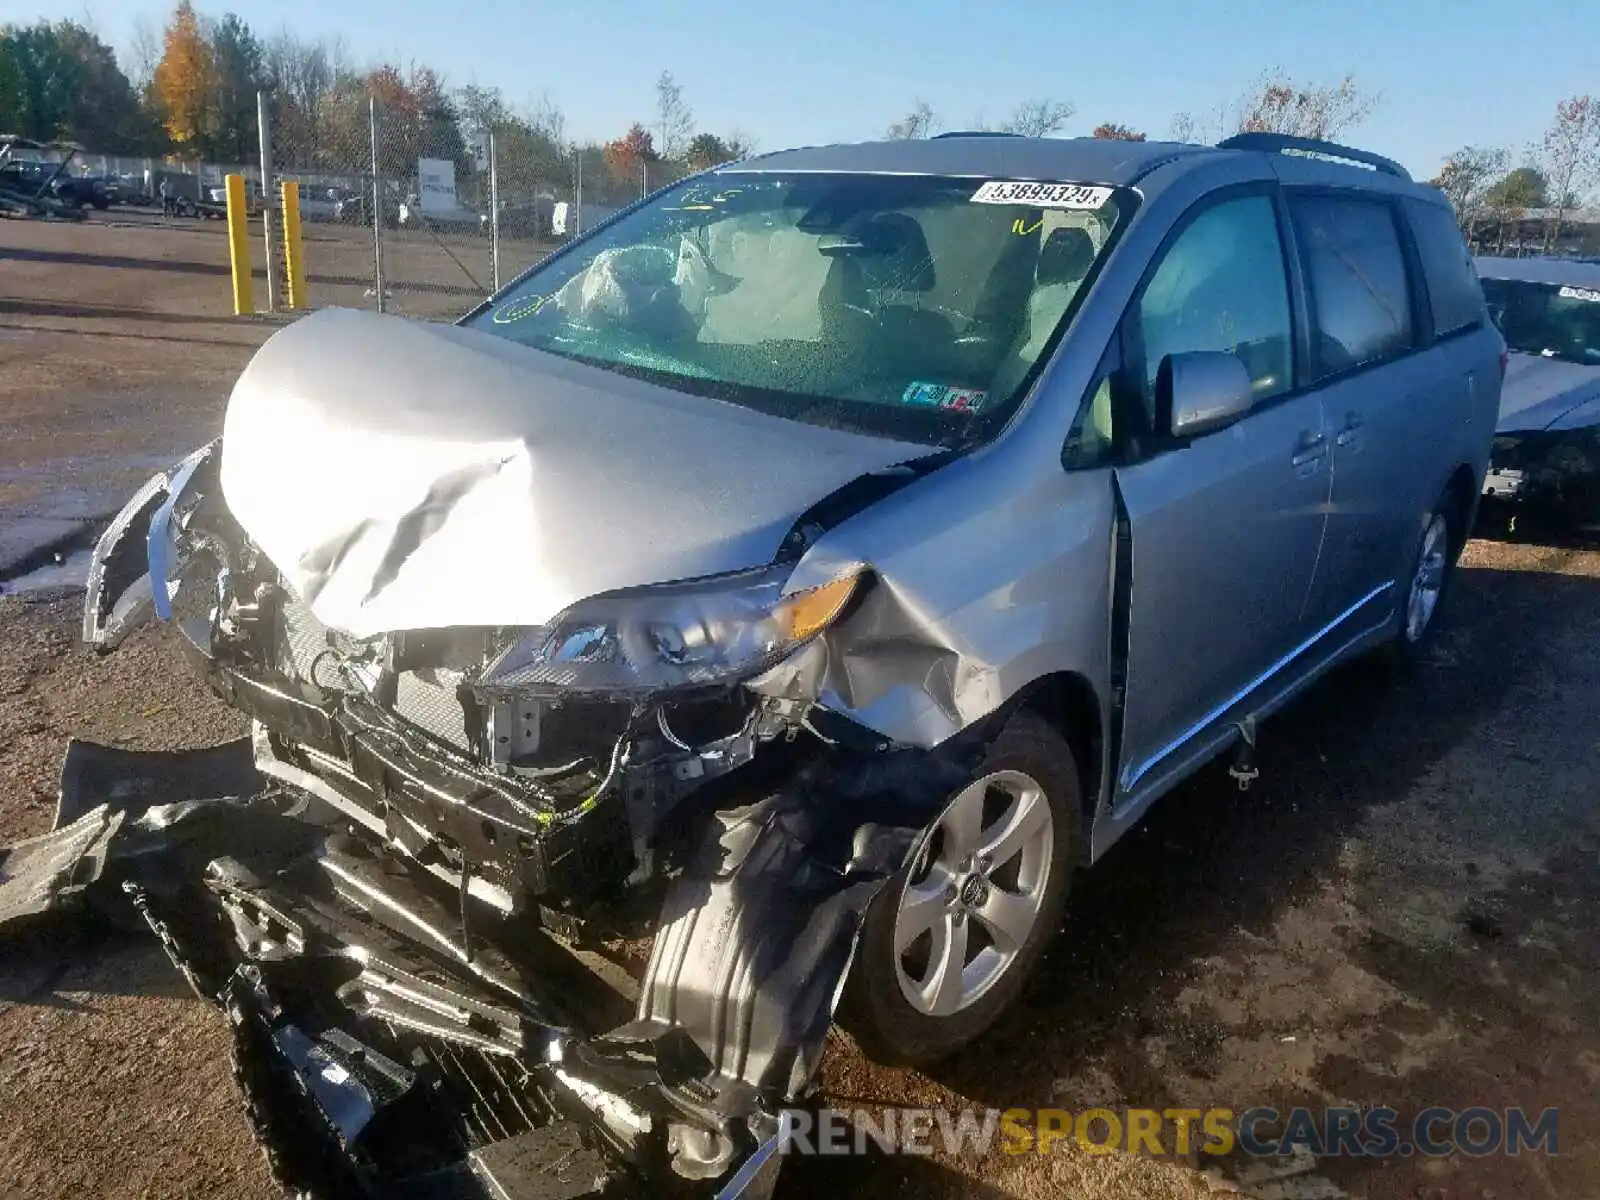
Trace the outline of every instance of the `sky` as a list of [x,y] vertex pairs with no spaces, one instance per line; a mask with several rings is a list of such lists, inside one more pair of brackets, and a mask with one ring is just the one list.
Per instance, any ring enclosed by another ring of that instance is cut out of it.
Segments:
[[[1504,146],[1518,162],[1548,127],[1559,99],[1600,89],[1600,13],[1590,0],[1555,0],[1524,19],[1512,7],[1473,0],[1119,0],[1096,3],[928,0],[568,0],[559,4],[517,0],[195,0],[202,13],[236,12],[263,35],[287,25],[303,36],[342,37],[354,62],[427,63],[453,84],[494,85],[519,104],[545,94],[563,109],[572,138],[606,140],[654,117],[654,83],[664,69],[673,72],[701,130],[749,132],[762,149],[874,138],[921,98],[950,129],[1003,120],[1020,101],[1042,98],[1071,102],[1077,110],[1062,135],[1086,134],[1101,121],[1117,121],[1163,138],[1180,110],[1192,113],[1202,129],[1268,68],[1280,68],[1300,83],[1334,84],[1346,73],[1382,97],[1374,115],[1345,139],[1402,161],[1417,176],[1430,178],[1448,153],[1465,144]],[[160,30],[171,5],[143,0],[0,0],[0,23],[64,17],[87,21],[121,53],[141,16]]]

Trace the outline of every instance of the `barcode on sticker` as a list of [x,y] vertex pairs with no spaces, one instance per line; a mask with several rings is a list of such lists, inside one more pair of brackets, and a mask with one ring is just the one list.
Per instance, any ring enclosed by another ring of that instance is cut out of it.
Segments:
[[1101,208],[1112,195],[1113,189],[1109,187],[1076,184],[1017,181],[991,181],[982,185],[970,199],[975,203],[1028,205],[1033,207],[1080,210],[1095,210]]

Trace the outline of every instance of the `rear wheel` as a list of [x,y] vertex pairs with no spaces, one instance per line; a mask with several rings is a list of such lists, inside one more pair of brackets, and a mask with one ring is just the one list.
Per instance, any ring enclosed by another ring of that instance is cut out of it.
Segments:
[[1432,645],[1463,541],[1461,505],[1448,492],[1423,522],[1402,596],[1399,628],[1390,648],[1392,655],[1402,663],[1412,663],[1424,657]]
[[1026,710],[1015,715],[994,740],[973,782],[956,794],[920,837],[906,865],[869,908],[841,1016],[867,1054],[880,1062],[909,1065],[938,1060],[981,1035],[1016,997],[1061,921],[1076,856],[1080,805],[1078,779],[1070,746],[1047,722]]

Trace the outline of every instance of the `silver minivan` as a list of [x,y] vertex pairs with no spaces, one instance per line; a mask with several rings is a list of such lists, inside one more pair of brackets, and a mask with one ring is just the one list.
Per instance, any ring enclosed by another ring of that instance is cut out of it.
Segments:
[[[262,859],[252,833],[192,880],[183,902],[146,898],[152,921],[265,1061],[334,1063],[311,1091],[262,1087],[270,1102],[387,1115],[384,1136],[341,1125],[327,1135],[350,1173],[372,1187],[468,1153],[492,1177],[500,1144],[581,1119],[598,1131],[606,1172],[666,1170],[737,1196],[765,1186],[782,1110],[808,1096],[835,1012],[870,1053],[894,1063],[947,1055],[991,1026],[1063,921],[1072,873],[1094,862],[1162,795],[1219,753],[1248,784],[1261,721],[1338,662],[1380,646],[1409,659],[1427,646],[1483,484],[1506,359],[1447,201],[1387,159],[1328,143],[1249,133],[1212,146],[974,135],[785,151],[722,167],[659,191],[562,249],[453,326],[330,309],[274,334],[237,381],[220,439],[149,482],[100,541],[87,600],[85,639],[109,650],[151,611],[178,624],[211,686],[253,719],[255,763],[277,788],[256,801],[317,832],[305,860]],[[555,944],[629,994],[630,1017],[612,1023],[535,953]],[[649,953],[636,985],[591,961],[620,937]]]

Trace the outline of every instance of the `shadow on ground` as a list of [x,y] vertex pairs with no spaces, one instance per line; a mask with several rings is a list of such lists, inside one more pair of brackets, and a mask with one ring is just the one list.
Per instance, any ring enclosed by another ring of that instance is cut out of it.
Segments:
[[[1194,1095],[1173,1093],[1174,1078],[1207,1078],[1230,1052],[1228,1029],[1177,1009],[1175,1001],[1201,962],[1266,937],[1280,916],[1339,874],[1339,849],[1372,806],[1402,799],[1428,771],[1495,712],[1512,682],[1548,657],[1550,632],[1600,612],[1600,579],[1547,573],[1463,568],[1457,575],[1448,623],[1432,660],[1403,674],[1377,660],[1354,663],[1335,673],[1260,730],[1260,780],[1244,794],[1217,764],[1162,800],[1143,822],[1075,883],[1067,931],[1043,962],[1027,994],[980,1042],[928,1074],[960,1097],[988,1108],[1112,1105],[1160,1108],[1195,1104]],[[1444,993],[1463,1023],[1510,1022],[1507,1037],[1527,1031],[1509,990],[1472,986],[1472,962],[1414,961],[1393,947],[1373,943],[1359,956],[1367,970],[1424,999]],[[954,1193],[954,1177],[933,1163],[871,1158],[795,1162],[783,1182],[784,1200],[833,1194],[843,1187],[866,1194],[904,1194],[904,1171],[922,1172],[916,1194]],[[1600,904],[1600,868],[1574,860],[1545,877],[1512,885],[1587,896],[1590,909]],[[1459,1074],[1453,1079],[1419,1080],[1421,1103],[1494,1101]],[[1323,1064],[1331,1091],[1396,1104],[1394,1078],[1333,1079],[1338,1065]],[[1570,940],[1579,970],[1595,971],[1600,942],[1589,935]],[[1164,1040],[1163,1062],[1153,1062],[1141,1045],[1153,1037]],[[1281,1103],[1326,1104],[1326,1100],[1285,1093]],[[1239,1096],[1238,1105],[1269,1102],[1262,1096]],[[859,1095],[841,1103],[874,1104]],[[1574,1078],[1574,1096],[1588,1090]]]

